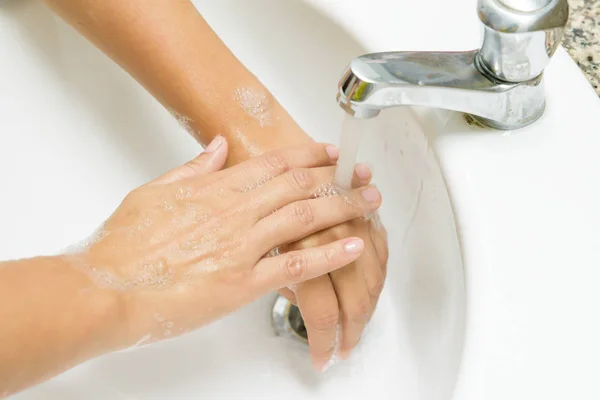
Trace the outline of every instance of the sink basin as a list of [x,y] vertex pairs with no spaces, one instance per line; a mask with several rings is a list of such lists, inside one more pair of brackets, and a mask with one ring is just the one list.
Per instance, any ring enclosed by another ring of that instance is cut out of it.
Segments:
[[[402,108],[382,112],[363,137],[359,158],[372,164],[385,200],[380,214],[389,232],[390,252],[388,279],[378,308],[359,348],[350,360],[321,375],[312,371],[305,345],[273,334],[269,318],[274,296],[267,296],[234,314],[185,337],[101,357],[20,394],[14,399],[113,399],[272,398],[445,400],[599,398],[593,369],[600,356],[600,325],[592,318],[600,301],[598,263],[600,259],[600,191],[593,188],[600,176],[597,158],[600,102],[566,53],[560,50],[547,72],[548,108],[538,123],[517,132],[498,132],[469,125],[461,115],[437,110]],[[129,190],[194,157],[200,148],[160,105],[124,72],[34,0],[5,0],[0,7],[0,145],[2,199],[0,205],[0,260],[55,253],[90,234],[112,212]],[[335,103],[336,82],[352,57],[368,52],[391,50],[460,50],[479,46],[475,1],[345,0],[289,0],[283,1],[201,0],[195,4],[231,49],[270,89],[306,131],[319,141],[338,142],[343,113]]]

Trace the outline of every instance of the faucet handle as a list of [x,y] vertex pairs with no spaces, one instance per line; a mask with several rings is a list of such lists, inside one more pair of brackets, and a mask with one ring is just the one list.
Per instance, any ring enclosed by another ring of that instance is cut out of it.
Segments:
[[527,81],[540,75],[548,64],[560,43],[568,19],[569,11],[567,0],[478,0],[478,11],[479,17],[484,26],[483,43],[477,58],[478,67],[493,78],[501,81],[517,83]]

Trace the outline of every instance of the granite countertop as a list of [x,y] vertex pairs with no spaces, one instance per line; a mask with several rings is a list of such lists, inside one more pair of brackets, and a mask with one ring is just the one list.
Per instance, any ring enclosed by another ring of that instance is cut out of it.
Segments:
[[569,0],[570,8],[570,19],[562,43],[564,47],[580,67],[598,94],[600,96],[600,0]]

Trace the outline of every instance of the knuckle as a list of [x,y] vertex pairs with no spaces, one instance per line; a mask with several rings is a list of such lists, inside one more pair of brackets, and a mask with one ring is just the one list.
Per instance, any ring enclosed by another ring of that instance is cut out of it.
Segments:
[[329,265],[334,264],[337,259],[337,257],[339,253],[335,248],[328,248],[323,251],[323,257],[327,264]]
[[291,186],[295,189],[299,189],[303,191],[307,190],[311,188],[313,184],[313,178],[309,170],[305,169],[295,169],[290,172],[289,177]]
[[308,326],[316,331],[321,333],[334,331],[339,323],[339,312],[336,310],[328,310],[330,311],[325,311],[318,314],[313,317],[309,317],[304,321]]
[[294,281],[292,282],[300,281],[304,275],[308,265],[308,261],[305,255],[298,253],[292,253],[287,255],[284,263],[285,272],[289,281]]
[[303,201],[297,203],[294,207],[294,215],[297,221],[304,226],[311,226],[315,219],[314,211],[312,206],[308,201]]
[[265,166],[270,173],[275,174],[281,174],[288,171],[289,165],[286,159],[283,155],[278,152],[268,153],[265,157]]
[[352,323],[357,324],[363,324],[367,322],[372,308],[371,305],[370,299],[366,297],[363,297],[351,308],[349,314],[348,312],[348,317]]

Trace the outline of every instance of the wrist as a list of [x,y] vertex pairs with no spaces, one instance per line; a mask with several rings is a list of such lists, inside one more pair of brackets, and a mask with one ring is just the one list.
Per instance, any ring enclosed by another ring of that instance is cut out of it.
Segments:
[[187,129],[204,145],[210,142],[217,134],[222,135],[229,143],[229,153],[227,167],[236,164],[275,149],[309,143],[313,142],[312,138],[306,134],[287,112],[259,81],[244,86],[244,92],[249,98],[240,99],[236,97],[237,91],[242,89],[231,90],[230,96],[222,96],[223,100],[220,104],[220,110],[215,110],[208,112],[204,109],[199,109],[189,117]]
[[68,265],[73,274],[72,280],[79,289],[80,296],[76,300],[82,304],[76,309],[85,309],[85,314],[80,316],[78,323],[81,330],[80,334],[83,342],[82,352],[88,359],[117,350],[123,347],[126,328],[125,307],[125,299],[122,292],[115,288],[104,287],[93,274],[93,271],[86,270],[91,265],[83,254],[71,256],[58,256],[58,262]]

